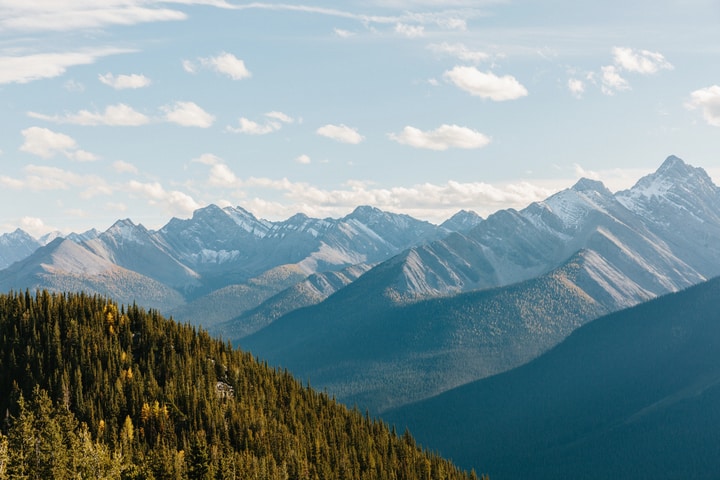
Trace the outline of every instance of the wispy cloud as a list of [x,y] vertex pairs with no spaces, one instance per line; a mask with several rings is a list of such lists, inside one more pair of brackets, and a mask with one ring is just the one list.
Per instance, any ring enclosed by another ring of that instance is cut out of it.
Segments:
[[615,92],[629,90],[630,86],[627,80],[621,76],[617,68],[613,65],[610,65],[601,67],[602,73],[602,92],[607,95],[614,95]]
[[458,87],[474,96],[499,101],[514,100],[528,95],[527,89],[514,77],[510,75],[499,77],[491,72],[481,72],[476,67],[460,66],[456,66],[452,70],[446,71],[443,75],[444,78]]
[[396,33],[409,38],[415,38],[424,36],[425,32],[423,25],[410,25],[402,23],[397,23],[394,28]]
[[201,68],[211,70],[229,77],[234,80],[240,80],[252,77],[252,75],[245,65],[244,61],[229,53],[224,52],[216,56],[212,57],[199,58],[195,61],[187,60],[183,61],[183,68],[189,73],[196,73]]
[[113,164],[113,169],[118,173],[128,173],[135,174],[139,172],[136,166],[130,163],[123,161],[115,161]]
[[70,136],[44,128],[38,127],[31,127],[21,131],[24,138],[24,142],[20,150],[46,159],[51,158],[59,153],[72,160],[84,162],[98,160],[94,154],[80,149],[75,140]]
[[574,78],[568,79],[567,85],[568,89],[571,93],[571,94],[577,98],[581,98],[585,91],[585,84],[582,80]]
[[143,183],[132,179],[126,186],[128,191],[145,199],[149,204],[160,207],[166,212],[173,215],[188,215],[201,206],[191,196],[183,192],[176,190],[166,190],[159,182],[153,182]]
[[265,135],[280,130],[283,124],[287,124],[295,122],[293,118],[281,112],[273,111],[265,114],[266,120],[262,124],[243,117],[239,118],[238,127],[227,126],[226,130],[233,133],[240,133],[252,135]]
[[441,43],[435,43],[428,45],[428,49],[435,53],[454,57],[465,62],[479,63],[488,59],[489,55],[485,52],[471,49],[462,43],[452,43],[445,42]]
[[103,112],[91,112],[87,110],[81,110],[76,113],[66,114],[61,116],[57,115],[47,115],[35,112],[28,112],[29,117],[51,122],[62,124],[73,124],[87,126],[95,126],[99,125],[114,126],[140,126],[150,123],[150,118],[127,105],[121,104],[108,106]]
[[643,74],[654,74],[661,70],[672,70],[674,67],[665,58],[661,53],[644,50],[635,50],[625,47],[615,47],[613,51],[614,64],[626,71]]
[[80,198],[89,199],[99,195],[110,195],[114,189],[100,176],[89,174],[80,174],[55,167],[35,165],[31,164],[24,167],[25,178],[13,178],[5,176],[0,176],[0,185],[9,188],[19,190],[28,190],[35,191],[80,189]]
[[626,47],[616,47],[612,49],[613,57],[613,64],[601,67],[601,89],[604,94],[613,96],[616,92],[630,90],[631,88],[629,81],[621,75],[622,72],[642,74],[643,75],[651,75],[663,70],[672,70],[674,67],[661,53],[644,50],[636,50]]
[[690,95],[690,100],[686,102],[685,106],[689,109],[702,109],[703,117],[709,125],[720,127],[720,85],[714,85],[709,87],[693,91]]
[[[356,206],[369,204],[385,210],[403,212],[422,218],[442,221],[464,207],[486,214],[508,207],[521,208],[533,202],[546,198],[558,190],[526,182],[496,185],[479,182],[465,182],[451,181],[436,184],[426,183],[403,187],[381,188],[371,183],[359,181],[347,181],[343,188],[324,189],[305,182],[293,182],[286,178],[274,179],[263,177],[240,178],[226,163],[219,163],[210,166],[207,183],[215,189],[226,189],[244,197],[243,205],[264,218],[276,218],[301,212],[318,217],[343,215]],[[249,192],[271,190],[282,193],[284,200],[272,202],[262,199],[268,196],[260,194],[257,198],[250,198]],[[220,190],[217,195],[224,194]]]
[[69,67],[92,64],[99,59],[106,56],[132,52],[135,50],[114,48],[100,48],[61,53],[41,53],[19,56],[6,56],[0,57],[0,84],[18,83],[22,84],[41,79],[52,78],[63,75]]
[[215,122],[215,117],[204,110],[199,106],[193,102],[185,101],[179,101],[161,108],[165,113],[164,119],[169,122],[188,127],[209,128]]
[[482,133],[469,128],[455,125],[447,125],[445,124],[432,131],[423,131],[411,126],[406,126],[401,133],[397,134],[393,133],[389,134],[389,138],[399,143],[413,147],[418,148],[442,151],[452,148],[474,149],[481,148],[489,144],[491,140],[489,137]]
[[321,136],[335,140],[339,142],[351,144],[360,144],[364,139],[364,137],[358,133],[357,129],[342,124],[338,125],[328,124],[317,129],[316,133]]
[[92,28],[99,28],[111,25],[132,25],[141,23],[165,21],[176,21],[186,19],[187,15],[180,11],[161,7],[162,2],[134,0],[104,0],[96,2],[63,0],[36,2],[32,2],[21,0],[3,0],[3,13],[0,17],[0,30],[31,31],[71,31]]
[[117,76],[110,73],[98,75],[99,80],[104,84],[109,86],[117,90],[130,89],[135,89],[147,87],[153,82],[147,77],[140,74],[132,74],[128,75],[122,74]]

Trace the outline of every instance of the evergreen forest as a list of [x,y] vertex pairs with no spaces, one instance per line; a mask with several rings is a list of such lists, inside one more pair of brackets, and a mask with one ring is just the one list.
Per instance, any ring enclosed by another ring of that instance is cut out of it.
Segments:
[[101,295],[13,292],[0,297],[0,479],[67,479],[72,478],[149,479],[474,479],[475,472],[464,472],[438,455],[421,450],[407,430],[402,434],[357,409],[349,409],[329,396],[300,383],[287,371],[278,370],[192,326],[179,324],[153,310],[146,311],[136,305],[120,306]]

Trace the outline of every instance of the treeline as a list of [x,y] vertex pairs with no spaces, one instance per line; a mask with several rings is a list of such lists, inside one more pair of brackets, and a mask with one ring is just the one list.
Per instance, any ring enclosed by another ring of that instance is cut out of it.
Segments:
[[46,292],[0,294],[0,412],[5,412],[0,435],[0,478],[249,479],[476,479],[475,472],[466,473],[438,456],[421,450],[408,432],[400,435],[385,425],[301,384],[285,371],[279,371],[189,325],[181,325],[135,306],[122,307],[103,297],[80,294],[53,294]]

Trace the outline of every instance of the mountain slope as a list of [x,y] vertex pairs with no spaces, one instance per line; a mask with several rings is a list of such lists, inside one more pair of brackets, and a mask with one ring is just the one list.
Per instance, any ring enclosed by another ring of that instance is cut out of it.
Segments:
[[236,317],[217,324],[208,323],[211,333],[227,338],[237,339],[245,337],[263,328],[282,316],[292,311],[320,303],[332,294],[356,280],[369,269],[370,265],[358,264],[346,268],[340,271],[336,271],[313,274],[266,299],[253,308],[235,308],[235,313],[242,312]]
[[92,294],[112,295],[129,304],[152,305],[159,308],[170,309],[184,302],[180,294],[176,291],[155,280],[118,266],[108,260],[94,254],[71,240],[57,238],[47,245],[38,249],[26,259],[19,261],[2,271],[0,278],[0,291],[48,289],[52,291],[82,291]]
[[460,387],[433,398],[386,413],[383,417],[399,426],[409,425],[423,444],[448,456],[466,467],[482,463],[492,478],[625,478],[714,478],[720,466],[717,449],[720,439],[716,426],[720,416],[720,315],[720,278],[599,319],[579,329],[554,349],[530,363],[512,371]]
[[276,371],[191,326],[178,324],[136,306],[122,307],[100,296],[41,293],[32,296],[28,293],[0,295],[0,392],[0,411],[5,412],[0,440],[0,475],[9,478],[171,478],[175,479],[230,478],[281,480],[300,478],[471,480],[477,476],[463,472],[447,461],[419,449],[409,432],[400,437],[385,425],[300,384],[286,372]]
[[298,377],[311,379],[314,385],[327,389],[347,403],[360,405],[378,411],[433,395],[458,385],[502,371],[530,360],[555,344],[584,322],[606,312],[606,308],[574,284],[586,258],[579,254],[557,271],[513,286],[468,293],[449,298],[432,299],[409,305],[397,305],[377,292],[377,276],[384,268],[390,275],[403,266],[401,262],[383,264],[383,269],[374,269],[315,307],[297,310],[279,319],[252,335],[239,339],[236,343],[273,364],[288,368]]

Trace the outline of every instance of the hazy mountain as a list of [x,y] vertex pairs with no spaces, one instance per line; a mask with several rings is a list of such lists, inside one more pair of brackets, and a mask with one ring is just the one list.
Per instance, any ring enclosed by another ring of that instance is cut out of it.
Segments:
[[326,388],[343,401],[379,411],[430,396],[454,387],[522,364],[556,344],[581,324],[606,312],[606,308],[573,284],[586,259],[579,254],[561,268],[549,274],[511,286],[422,301],[408,305],[399,305],[377,293],[377,277],[383,272],[390,275],[403,266],[400,262],[387,262],[363,275],[350,286],[340,290],[315,307],[296,310],[280,318],[254,334],[238,340],[238,345],[273,364],[288,368],[300,378],[308,378],[320,388]]
[[143,305],[154,305],[162,309],[169,309],[184,302],[181,295],[176,291],[157,281],[119,266],[91,252],[87,249],[70,240],[57,237],[47,245],[38,249],[28,257],[13,264],[4,270],[0,276],[0,291],[47,289],[51,291],[83,291],[90,294],[110,295],[125,303]]
[[81,244],[93,253],[105,259],[114,264],[133,271],[162,283],[181,292],[200,285],[200,275],[173,257],[174,253],[165,247],[154,232],[147,230],[144,226],[135,224],[128,219],[118,221],[107,230],[93,238],[85,241]]
[[483,220],[478,214],[473,211],[461,210],[445,221],[440,226],[451,232],[464,232],[470,230],[483,221]]
[[[336,271],[313,274],[281,291],[251,309],[243,308],[234,308],[235,313],[242,313],[236,317],[219,324],[210,323],[213,327],[210,331],[223,337],[235,339],[244,337],[257,331],[284,315],[294,310],[320,303],[332,294],[351,283],[371,268],[368,264],[358,264],[346,268],[340,271]],[[216,292],[202,299],[215,296]]]
[[5,268],[17,261],[27,257],[41,246],[40,242],[35,239],[24,231],[18,228],[13,232],[0,235],[0,269]]
[[270,298],[282,291],[297,284],[307,278],[301,268],[296,265],[287,265],[274,268],[257,277],[240,284],[231,285],[221,288],[168,312],[176,321],[198,323],[197,319],[201,318],[203,326],[227,337],[224,331],[216,325],[254,309]]
[[423,445],[451,458],[466,467],[482,465],[493,478],[587,478],[629,478],[714,478],[720,469],[718,422],[720,418],[720,358],[717,353],[720,342],[720,280],[713,280],[702,284],[596,320],[574,332],[568,339],[535,361],[509,372],[460,387],[433,398],[386,413],[384,418],[402,428],[408,425]]
[[[148,300],[147,307],[168,309],[177,318],[205,322],[209,325],[235,318],[312,274],[339,271],[358,264],[362,266],[332,279],[329,275],[325,280],[328,285],[344,284],[357,278],[352,272],[366,271],[364,265],[380,262],[414,245],[440,238],[448,233],[447,229],[405,215],[383,212],[373,207],[360,207],[341,219],[315,219],[299,214],[279,223],[261,220],[239,207],[219,207],[211,205],[196,211],[189,220],[173,219],[160,230],[152,231],[127,219],[118,221],[103,233],[91,230],[82,234],[69,234],[67,238],[98,258],[136,274],[134,286],[140,297]],[[28,258],[42,243],[19,231],[2,237],[5,241],[2,250],[6,265],[21,259],[26,260],[25,269],[43,269],[41,264],[30,265],[40,257]],[[0,275],[8,286],[17,289],[44,287],[55,289],[58,281],[45,276],[26,277],[3,271]],[[67,277],[61,281],[68,285],[81,286],[85,282],[93,285],[94,290],[116,292],[116,285],[100,285],[104,277],[84,278],[87,274],[81,269],[73,274],[73,283]],[[331,293],[327,288],[322,295],[300,295],[302,288],[295,292],[296,308],[319,301]],[[276,316],[294,308],[286,301],[279,311],[277,303],[267,308]],[[118,292],[113,295],[123,301],[134,297],[128,292]],[[54,256],[56,262],[61,262],[62,250]],[[140,292],[158,291],[157,297]],[[208,315],[197,315],[198,310],[206,311]]]

